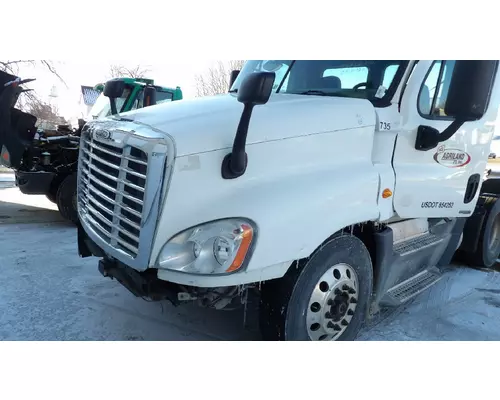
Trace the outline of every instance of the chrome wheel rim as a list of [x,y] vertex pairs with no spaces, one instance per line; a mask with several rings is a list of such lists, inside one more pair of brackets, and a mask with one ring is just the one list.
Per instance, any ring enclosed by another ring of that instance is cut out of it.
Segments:
[[356,273],[350,265],[344,263],[340,263],[333,266],[328,269],[317,282],[310,297],[306,317],[307,330],[310,339],[314,341],[337,340],[345,331],[348,327],[355,313],[358,301],[358,278]]

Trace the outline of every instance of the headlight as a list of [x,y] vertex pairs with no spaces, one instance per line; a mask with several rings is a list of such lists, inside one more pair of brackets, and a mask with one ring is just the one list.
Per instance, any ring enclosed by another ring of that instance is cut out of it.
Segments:
[[165,244],[158,257],[156,264],[157,268],[172,270],[188,273],[199,274],[223,274],[237,271],[243,266],[255,237],[255,230],[249,221],[238,219],[226,219],[212,222],[189,229],[177,235]]

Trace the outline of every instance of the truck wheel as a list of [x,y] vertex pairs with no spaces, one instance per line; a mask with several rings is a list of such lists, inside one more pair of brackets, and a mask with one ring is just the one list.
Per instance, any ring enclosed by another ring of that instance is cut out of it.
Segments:
[[49,191],[50,192],[46,193],[46,197],[52,202],[56,204],[57,204],[57,194],[59,186],[60,186],[61,180],[60,176],[56,176],[53,180],[50,186]]
[[478,246],[475,252],[466,254],[466,259],[471,266],[483,267],[490,268],[495,264],[500,254],[500,201],[495,197],[485,195],[483,205],[486,214],[483,225],[480,230]]
[[55,190],[51,188],[49,192],[46,195],[47,199],[53,203],[57,204],[57,191],[58,187],[56,187]]
[[266,282],[261,286],[260,329],[264,340],[290,340],[294,341],[321,340],[353,340],[356,336],[365,320],[366,313],[370,304],[373,281],[373,273],[371,260],[368,250],[360,240],[353,236],[346,235],[335,237],[322,247],[302,266],[292,265],[287,273],[283,278]]
[[51,193],[47,193],[46,196],[47,199],[53,203],[57,203],[56,197],[57,196]]
[[77,181],[77,174],[75,173],[66,177],[62,182],[57,190],[56,201],[59,210],[61,214],[65,219],[70,221],[76,224],[78,223],[77,202],[77,193],[76,189]]

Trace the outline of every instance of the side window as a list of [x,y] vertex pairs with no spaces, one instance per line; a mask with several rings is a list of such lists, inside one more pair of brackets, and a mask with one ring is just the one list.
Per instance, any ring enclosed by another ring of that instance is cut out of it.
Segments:
[[444,109],[453,72],[455,63],[455,61],[437,61],[434,62],[420,91],[418,101],[418,110],[422,116],[433,118],[447,117]]
[[384,73],[382,85],[383,86],[387,89],[388,89],[392,82],[399,67],[399,65],[390,65],[385,69]]
[[283,81],[283,83],[280,88],[280,92],[286,92],[286,90],[288,85],[289,75],[287,75],[285,80],[284,81],[283,80],[283,79],[289,68],[289,64],[283,64],[279,69],[275,71],[276,76],[275,79],[272,90],[275,91],[277,90],[280,84]]
[[164,91],[157,91],[156,96],[156,104],[162,104],[160,103],[172,101],[173,97],[173,93]]
[[328,69],[323,72],[323,77],[334,76],[339,77],[341,84],[341,89],[351,89],[358,84],[367,82],[368,78],[368,73],[369,71],[367,67],[355,67],[351,68],[338,68]]
[[144,91],[142,90],[141,89],[139,93],[138,93],[136,98],[133,103],[131,107],[131,110],[135,110],[143,107],[143,103]]

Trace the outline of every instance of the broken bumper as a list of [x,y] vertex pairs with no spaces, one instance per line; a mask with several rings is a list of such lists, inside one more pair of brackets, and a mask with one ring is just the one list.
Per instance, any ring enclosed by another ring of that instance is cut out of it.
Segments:
[[127,266],[121,262],[106,255],[92,240],[87,234],[80,224],[78,226],[78,250],[81,257],[97,256],[101,258],[98,263],[98,270],[104,277],[108,277],[116,280],[136,297],[148,298],[154,301],[168,300],[178,306],[178,294],[180,290],[179,285],[158,279],[156,269],[150,269],[140,272],[132,268]]

